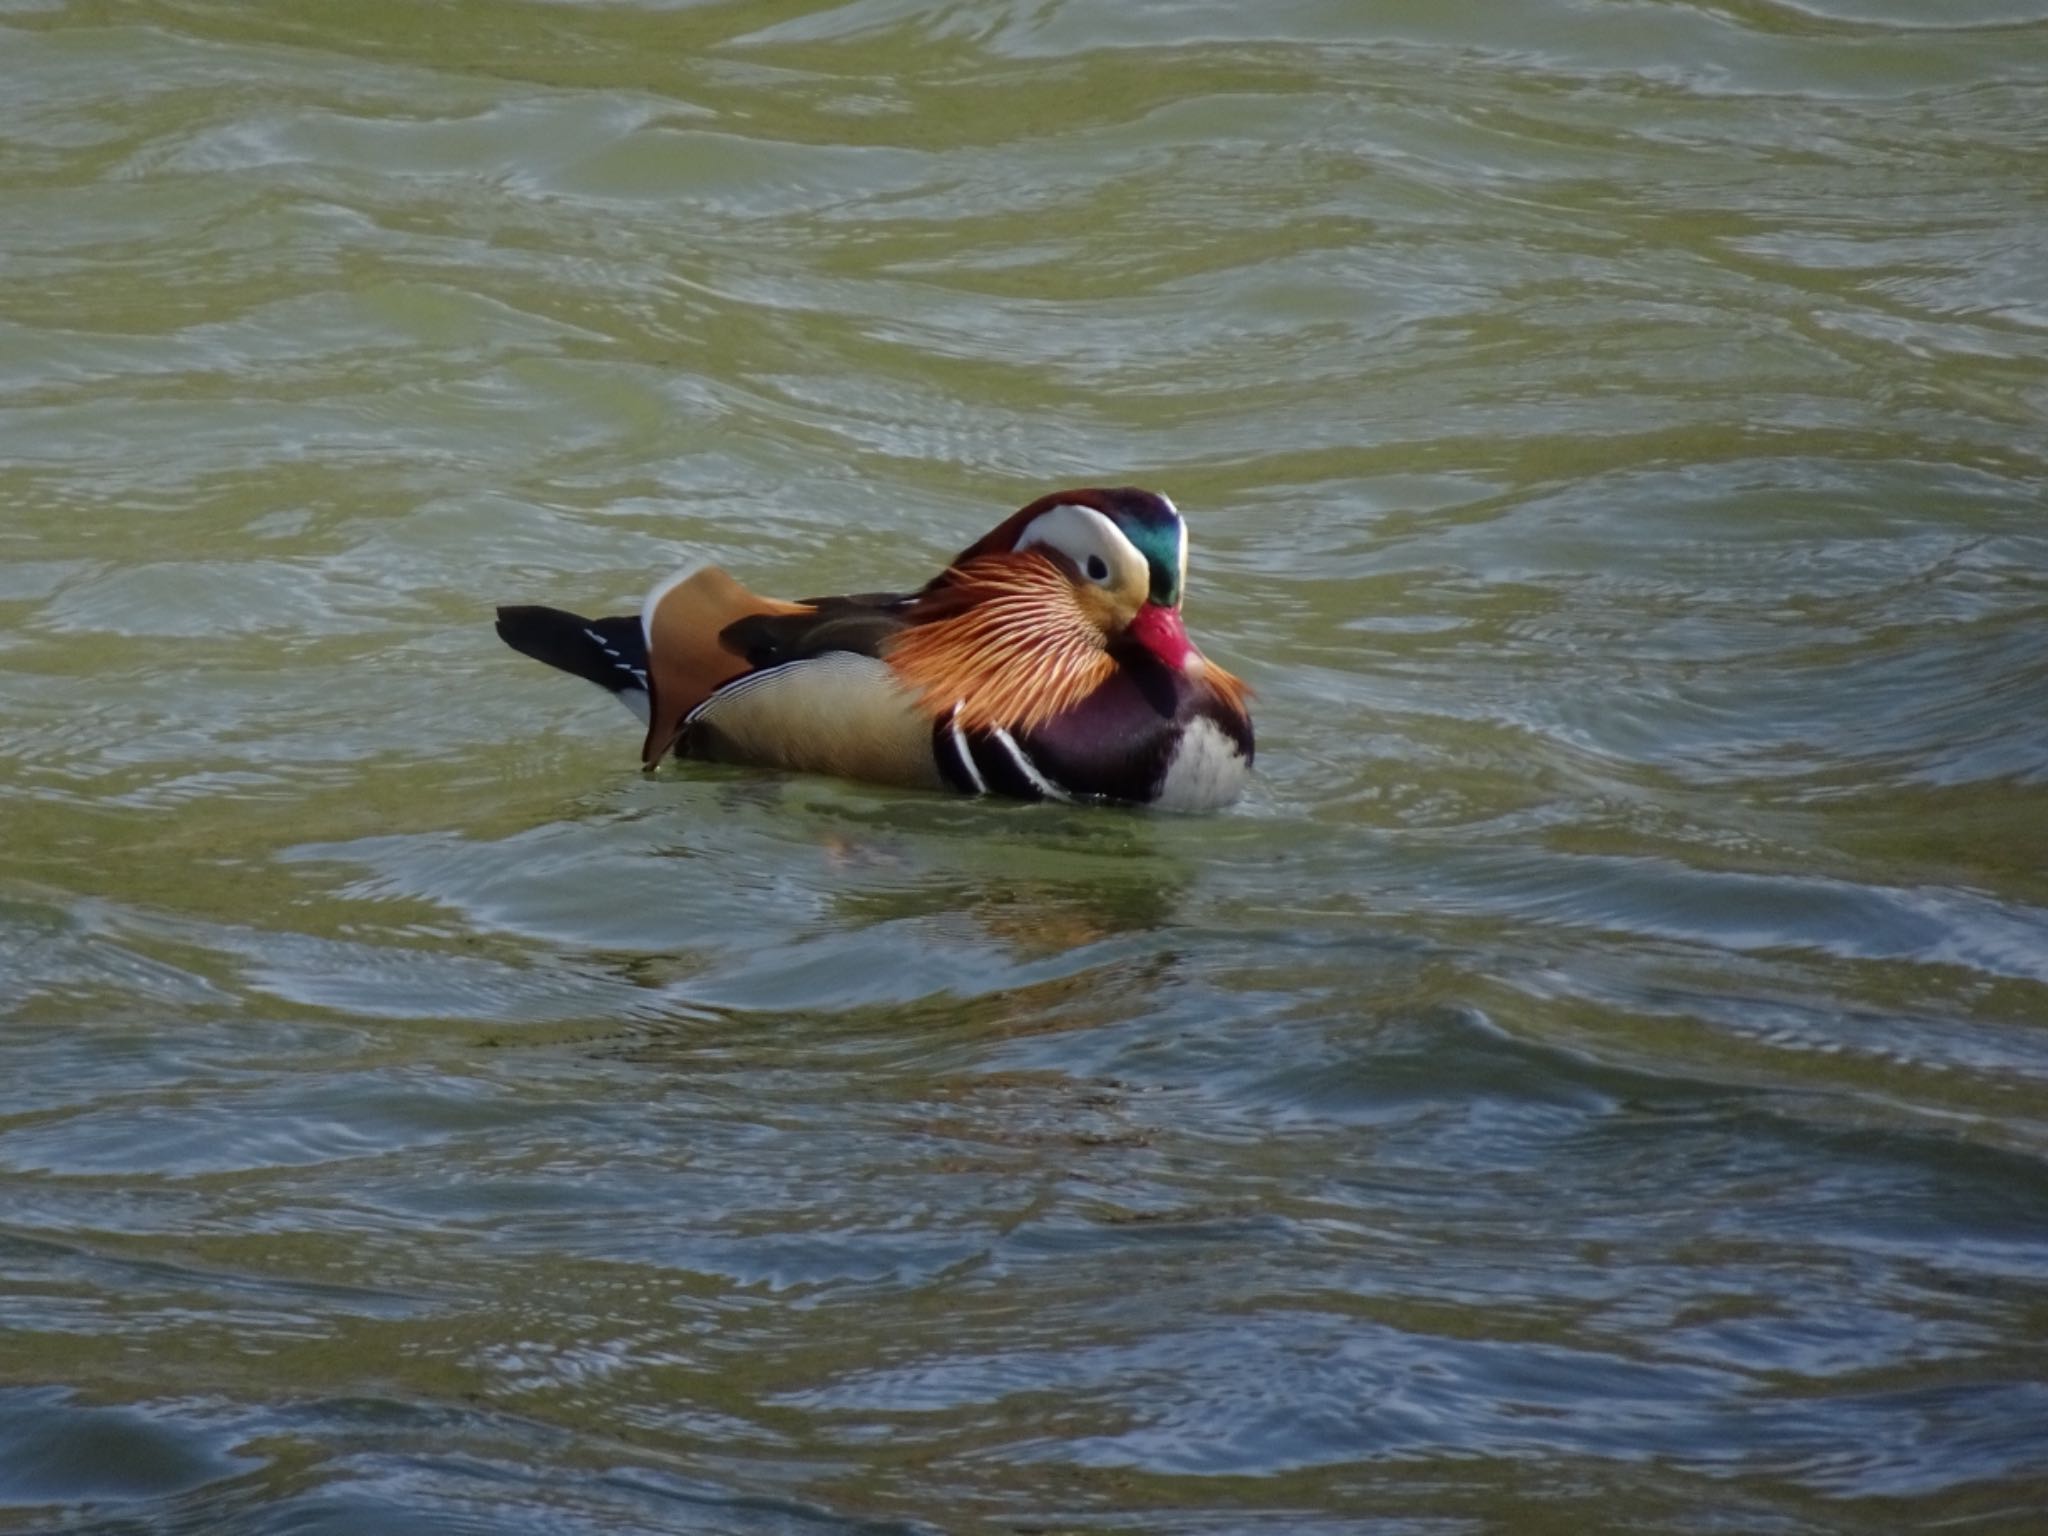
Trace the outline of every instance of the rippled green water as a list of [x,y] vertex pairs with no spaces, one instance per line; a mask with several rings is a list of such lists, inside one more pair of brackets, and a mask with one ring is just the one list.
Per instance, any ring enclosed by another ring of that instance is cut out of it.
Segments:
[[[2029,1531],[2048,1497],[2048,5],[2039,0],[1355,3],[97,4],[0,6],[0,1528],[202,1532]],[[1246,805],[1210,820],[990,805],[700,767],[642,779],[624,715],[498,646],[486,618],[501,599],[607,608],[693,553],[787,593],[906,583],[1042,489],[1105,478],[1157,484],[1194,520],[1193,630],[1257,688],[1261,775]]]

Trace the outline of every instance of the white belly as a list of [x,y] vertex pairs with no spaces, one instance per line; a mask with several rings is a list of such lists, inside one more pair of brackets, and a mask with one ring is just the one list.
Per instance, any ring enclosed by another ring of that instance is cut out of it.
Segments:
[[1248,778],[1251,766],[1232,738],[1210,720],[1198,717],[1187,729],[1170,760],[1154,804],[1163,810],[1200,811],[1224,806],[1238,798]]

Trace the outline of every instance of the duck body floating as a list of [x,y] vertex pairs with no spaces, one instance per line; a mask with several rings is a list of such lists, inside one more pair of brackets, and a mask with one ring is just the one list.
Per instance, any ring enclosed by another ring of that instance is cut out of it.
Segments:
[[1073,489],[1042,497],[1013,514],[917,590],[789,601],[760,597],[714,566],[688,567],[653,588],[638,614],[592,619],[544,606],[500,606],[496,632],[514,649],[606,688],[644,720],[643,767],[677,756],[831,774],[862,781],[1036,800],[1124,802],[1178,810],[1216,809],[1237,798],[1251,770],[1254,746],[1244,684],[1203,657],[1187,637],[1180,612],[1187,567],[1186,525],[1166,496],[1128,487]]

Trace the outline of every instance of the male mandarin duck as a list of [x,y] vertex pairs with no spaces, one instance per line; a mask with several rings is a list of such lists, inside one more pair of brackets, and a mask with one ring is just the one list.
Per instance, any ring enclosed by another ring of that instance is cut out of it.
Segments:
[[717,567],[689,567],[652,589],[638,615],[589,619],[541,605],[499,607],[496,632],[516,650],[605,687],[647,722],[642,764],[651,769],[669,755],[825,773],[879,783],[1040,800],[1106,800],[1182,810],[1214,809],[1237,798],[1250,771],[1254,746],[1244,684],[1204,658],[1187,637],[1180,611],[1187,564],[1186,525],[1166,496],[1132,487],[1072,489],[1039,498],[1009,517],[916,591],[780,601],[755,595]]

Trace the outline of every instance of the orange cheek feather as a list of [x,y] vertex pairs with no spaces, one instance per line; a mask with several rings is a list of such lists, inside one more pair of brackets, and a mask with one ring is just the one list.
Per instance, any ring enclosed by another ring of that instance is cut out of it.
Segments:
[[889,646],[886,660],[928,713],[938,718],[957,712],[962,729],[1028,730],[1079,702],[1114,673],[1103,628],[1092,618],[1068,574],[1048,557],[1030,552],[977,557],[957,567],[919,605],[929,617],[903,631]]

